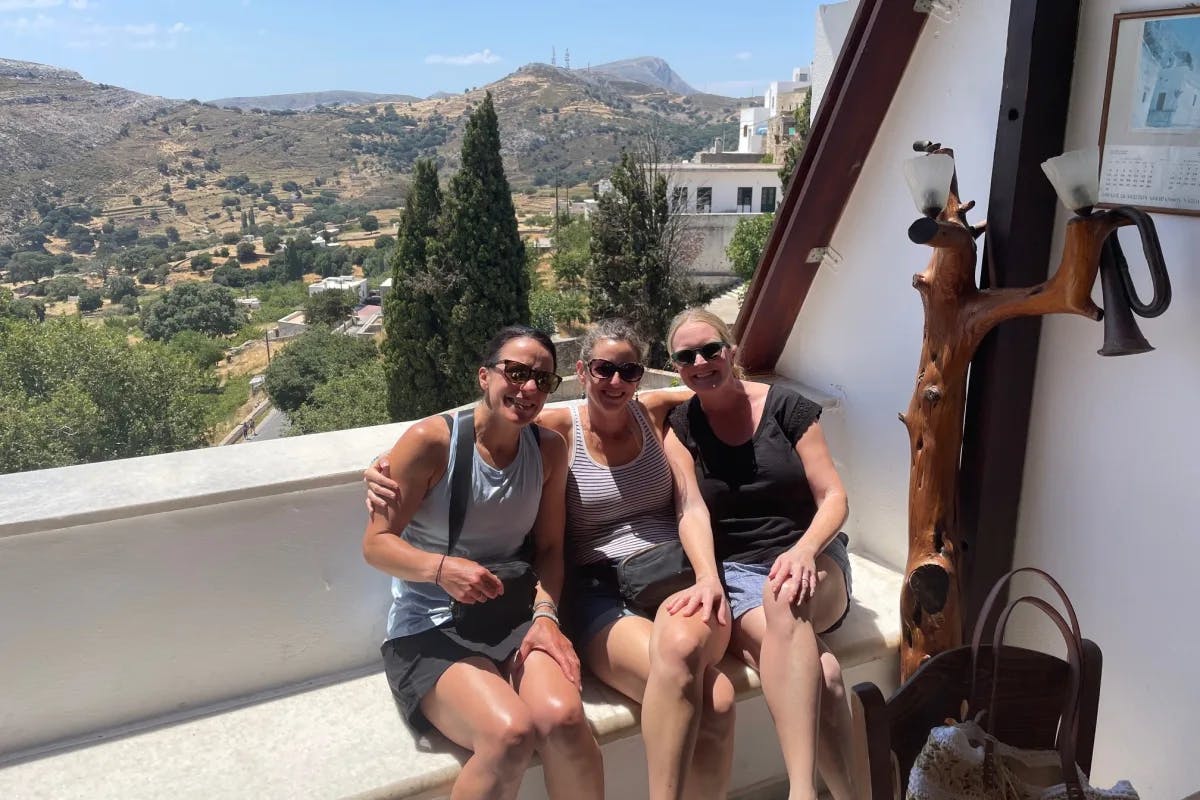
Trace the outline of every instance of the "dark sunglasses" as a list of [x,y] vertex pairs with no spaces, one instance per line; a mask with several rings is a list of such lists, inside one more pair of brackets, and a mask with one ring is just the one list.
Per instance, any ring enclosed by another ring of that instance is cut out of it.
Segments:
[[626,383],[638,383],[644,375],[645,369],[644,365],[636,362],[625,362],[618,364],[606,359],[597,358],[588,361],[588,370],[592,376],[604,380],[610,380],[616,373]]
[[532,378],[538,390],[546,394],[553,393],[560,385],[562,378],[554,372],[539,370],[518,361],[505,359],[489,366],[499,367],[507,380],[516,385],[522,385]]
[[728,343],[721,341],[713,341],[696,348],[681,349],[672,353],[670,357],[672,361],[681,366],[691,366],[695,364],[697,353],[707,361],[711,361],[721,354]]

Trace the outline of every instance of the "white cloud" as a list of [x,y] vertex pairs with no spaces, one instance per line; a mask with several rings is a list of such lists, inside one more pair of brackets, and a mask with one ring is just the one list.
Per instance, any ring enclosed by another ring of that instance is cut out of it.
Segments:
[[69,0],[68,4],[71,9],[78,10],[84,10],[96,7],[88,1],[90,0]]
[[17,35],[29,35],[55,27],[57,23],[54,19],[43,14],[38,14],[35,18],[21,17],[14,20],[0,20],[0,29],[12,31]]
[[63,0],[0,0],[0,12],[40,9],[56,7],[62,5]]
[[502,60],[500,56],[486,48],[481,51],[464,55],[449,56],[437,54],[428,55],[425,59],[425,64],[439,64],[461,66],[496,63]]
[[138,24],[108,25],[95,23],[68,25],[64,28],[63,37],[67,47],[86,50],[120,47],[138,50],[159,49],[173,49],[178,46],[180,36],[189,32],[191,28],[183,22],[177,22],[169,26],[151,22]]
[[752,57],[752,53],[748,51],[742,51],[735,54],[735,59],[743,61],[749,61]]

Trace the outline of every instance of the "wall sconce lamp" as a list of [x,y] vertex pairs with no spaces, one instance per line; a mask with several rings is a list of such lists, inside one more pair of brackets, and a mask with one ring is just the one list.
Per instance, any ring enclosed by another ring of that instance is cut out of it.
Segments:
[[[912,277],[925,311],[924,333],[915,389],[907,410],[899,416],[910,436],[909,551],[901,597],[902,642],[901,667],[903,679],[911,675],[925,658],[961,644],[962,612],[959,584],[962,553],[957,496],[968,370],[977,348],[989,331],[1005,319],[1069,312],[1105,322],[1104,355],[1123,355],[1150,350],[1131,315],[1157,316],[1170,302],[1170,285],[1152,219],[1131,206],[1094,211],[1098,198],[1098,153],[1067,153],[1042,165],[1066,206],[1076,213],[1067,223],[1060,264],[1052,277],[1037,286],[979,288],[976,281],[977,239],[987,223],[968,224],[966,214],[975,204],[959,200],[952,151],[933,143],[917,142],[913,148],[926,154],[904,161],[904,173],[921,216],[907,231],[911,241],[934,248],[926,270]],[[1154,281],[1154,299],[1146,305],[1137,297],[1115,232],[1119,227],[1136,224]],[[1098,271],[1101,275],[1105,309],[1097,307],[1091,297]]]
[[[1104,357],[1143,353],[1154,349],[1141,333],[1132,314],[1148,318],[1160,316],[1171,303],[1171,286],[1153,220],[1147,213],[1133,207],[1121,206],[1098,213],[1102,215],[1125,221],[1117,224],[1133,224],[1138,228],[1154,287],[1154,298],[1147,304],[1141,300],[1129,274],[1129,268],[1114,227],[1104,239],[1099,256],[1099,269],[1103,297],[1104,343],[1098,353]],[[1085,149],[1070,151],[1042,163],[1042,167],[1063,204],[1080,218],[1093,217],[1093,208],[1099,201],[1099,147],[1090,147]]]
[[914,202],[920,212],[928,218],[935,218],[945,208],[955,171],[953,157],[946,153],[933,152],[905,160],[903,164],[904,175]]

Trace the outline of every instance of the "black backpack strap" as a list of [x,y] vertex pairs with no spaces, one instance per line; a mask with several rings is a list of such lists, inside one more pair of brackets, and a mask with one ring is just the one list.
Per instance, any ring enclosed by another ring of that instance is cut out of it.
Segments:
[[454,427],[449,413],[443,415],[451,429],[452,443],[454,450],[454,468],[450,476],[450,498],[448,520],[448,533],[447,554],[450,554],[459,538],[470,499],[472,479],[475,437],[474,432],[474,408],[458,412],[458,432],[456,441],[454,437]]

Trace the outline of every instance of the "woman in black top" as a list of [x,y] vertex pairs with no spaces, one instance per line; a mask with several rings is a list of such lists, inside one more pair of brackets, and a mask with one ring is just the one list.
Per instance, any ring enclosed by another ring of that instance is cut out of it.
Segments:
[[665,449],[685,495],[680,504],[680,531],[711,531],[723,575],[697,575],[697,585],[723,583],[728,593],[733,624],[730,649],[759,671],[766,700],[775,722],[790,782],[789,800],[816,800],[815,773],[819,753],[821,774],[836,800],[854,798],[849,712],[838,662],[817,637],[839,626],[849,607],[849,564],[841,527],[847,516],[847,500],[817,420],[821,408],[792,390],[741,380],[734,370],[732,337],[725,323],[710,313],[693,308],[675,317],[667,343],[682,380],[697,396],[672,411]]

